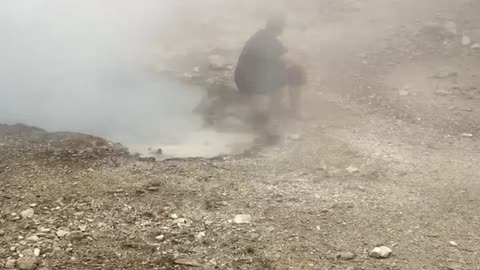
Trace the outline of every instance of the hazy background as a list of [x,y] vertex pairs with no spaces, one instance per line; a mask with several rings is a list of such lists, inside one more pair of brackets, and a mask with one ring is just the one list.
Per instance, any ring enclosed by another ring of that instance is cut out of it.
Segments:
[[159,138],[167,141],[198,126],[200,122],[192,117],[191,110],[201,97],[201,92],[172,81],[162,80],[151,72],[148,65],[152,60],[152,48],[166,31],[170,31],[168,22],[175,18],[176,1],[162,1],[142,0],[140,5],[137,1],[79,0],[26,0],[22,1],[6,0],[0,2],[0,113],[0,122],[7,123],[21,122],[51,130],[66,130],[90,133],[116,140],[131,140]]

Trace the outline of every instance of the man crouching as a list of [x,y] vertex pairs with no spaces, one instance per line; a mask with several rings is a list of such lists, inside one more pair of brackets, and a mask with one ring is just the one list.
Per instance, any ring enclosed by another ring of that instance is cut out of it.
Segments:
[[276,116],[280,115],[282,110],[281,105],[285,88],[288,86],[289,96],[289,111],[293,117],[298,115],[300,96],[299,88],[305,83],[305,75],[303,69],[299,66],[292,63],[286,59],[287,50],[278,38],[283,32],[285,25],[285,17],[277,14],[269,18],[265,28],[260,30],[249,39],[243,49],[239,58],[234,74],[234,78],[242,100],[242,103],[247,105],[249,109],[250,120],[254,127],[260,131],[265,131],[271,123],[272,116]]

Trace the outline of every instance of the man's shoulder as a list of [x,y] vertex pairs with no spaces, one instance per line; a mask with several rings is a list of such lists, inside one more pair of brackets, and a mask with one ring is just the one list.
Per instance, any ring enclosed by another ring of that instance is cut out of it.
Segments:
[[249,39],[247,43],[247,47],[251,49],[275,46],[281,42],[276,38],[276,37],[272,35],[267,31],[262,29],[258,31]]

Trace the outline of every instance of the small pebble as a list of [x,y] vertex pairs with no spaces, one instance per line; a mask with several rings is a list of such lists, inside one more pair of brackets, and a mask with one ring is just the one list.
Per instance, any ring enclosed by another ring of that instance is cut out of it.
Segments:
[[38,242],[40,239],[38,236],[34,235],[33,236],[27,237],[26,240],[32,242]]
[[352,166],[347,167],[346,170],[348,173],[357,173],[361,171],[356,167],[351,165]]
[[66,236],[71,233],[68,231],[62,230],[58,230],[56,233],[57,236],[61,238]]
[[242,214],[240,215],[236,215],[233,220],[233,223],[238,224],[249,224],[251,221],[251,217],[250,215]]
[[30,208],[26,210],[25,210],[20,213],[21,217],[25,219],[29,218],[33,218],[34,214],[34,209]]
[[370,257],[382,259],[383,258],[387,258],[391,255],[392,251],[389,247],[383,246],[379,247],[375,247],[369,254]]

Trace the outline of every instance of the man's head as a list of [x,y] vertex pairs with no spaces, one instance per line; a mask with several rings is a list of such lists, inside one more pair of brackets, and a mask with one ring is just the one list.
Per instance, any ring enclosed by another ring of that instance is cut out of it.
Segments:
[[266,25],[266,30],[272,33],[276,36],[280,35],[283,31],[286,23],[286,17],[284,14],[277,12],[278,13],[273,13],[268,17]]

